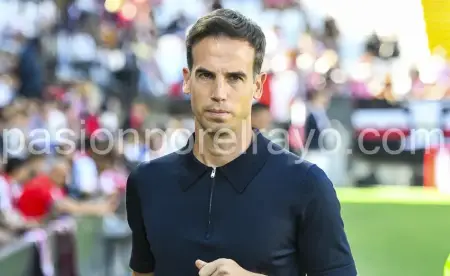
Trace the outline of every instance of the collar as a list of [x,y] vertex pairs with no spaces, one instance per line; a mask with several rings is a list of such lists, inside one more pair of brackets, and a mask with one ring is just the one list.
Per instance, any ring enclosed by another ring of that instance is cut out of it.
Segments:
[[[263,167],[269,155],[269,151],[268,146],[270,142],[256,129],[254,129],[252,142],[247,150],[235,159],[223,166],[216,168],[216,173],[223,175],[238,193],[243,193],[246,188]],[[192,134],[188,140],[187,144],[177,152],[181,155],[182,163],[180,177],[179,181],[182,189],[186,191],[192,186],[206,173],[211,173],[212,168],[207,166],[202,163],[194,156],[193,149],[195,138],[195,134]]]

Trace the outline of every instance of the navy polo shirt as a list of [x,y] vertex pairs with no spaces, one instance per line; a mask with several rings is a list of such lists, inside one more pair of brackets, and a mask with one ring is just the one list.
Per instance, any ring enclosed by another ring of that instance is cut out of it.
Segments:
[[127,210],[129,224],[132,230],[133,245],[130,266],[135,272],[144,273],[154,272],[156,276],[193,276],[199,274],[194,262],[199,259],[209,262],[221,258],[233,259],[246,270],[266,275],[287,276],[356,276],[356,268],[346,236],[340,213],[340,205],[331,182],[321,169],[272,143],[261,134],[255,131],[256,137],[247,151],[225,166],[215,169],[205,166],[194,157],[192,150],[193,135],[187,145],[179,151],[141,165],[129,175],[127,190]]

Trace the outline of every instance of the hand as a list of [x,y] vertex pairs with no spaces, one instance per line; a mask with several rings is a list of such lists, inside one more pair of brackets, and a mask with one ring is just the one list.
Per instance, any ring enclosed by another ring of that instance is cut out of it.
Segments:
[[214,261],[209,263],[199,260],[194,263],[199,270],[199,276],[222,276],[226,275],[233,276],[254,276],[258,275],[248,271],[239,266],[236,262],[230,259],[218,259]]
[[117,202],[110,200],[108,200],[108,201],[100,203],[97,210],[98,213],[97,214],[101,216],[106,215],[113,213],[114,213],[117,208]]

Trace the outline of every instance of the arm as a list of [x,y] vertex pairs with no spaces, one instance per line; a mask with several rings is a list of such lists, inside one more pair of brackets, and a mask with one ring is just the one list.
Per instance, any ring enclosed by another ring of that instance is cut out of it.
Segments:
[[78,202],[70,198],[64,198],[56,201],[55,206],[56,211],[62,213],[69,213],[75,215],[103,215],[112,212],[114,209],[114,205],[110,202]]
[[357,274],[355,265],[347,238],[344,230],[344,226],[340,211],[340,205],[332,183],[323,171],[314,164],[309,170],[306,177],[307,185],[313,191],[311,199],[302,209],[298,221],[298,252],[300,252],[300,264],[306,268],[306,272],[308,276],[356,276]]
[[27,221],[22,217],[20,213],[13,209],[9,210],[5,210],[1,212],[0,217],[0,225],[2,225],[7,229],[11,231],[21,231],[34,228],[37,228],[41,226],[37,221]]
[[141,203],[138,190],[138,168],[131,173],[127,180],[126,195],[126,207],[128,223],[132,231],[132,250],[129,265],[134,272],[134,276],[148,276],[153,275],[155,263],[155,260],[148,241],[143,217],[141,209]]

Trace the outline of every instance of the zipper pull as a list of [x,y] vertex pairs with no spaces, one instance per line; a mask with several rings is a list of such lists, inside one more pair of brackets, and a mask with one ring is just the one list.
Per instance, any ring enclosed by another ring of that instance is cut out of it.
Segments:
[[216,172],[216,168],[214,167],[213,167],[210,177],[213,178],[215,177]]

